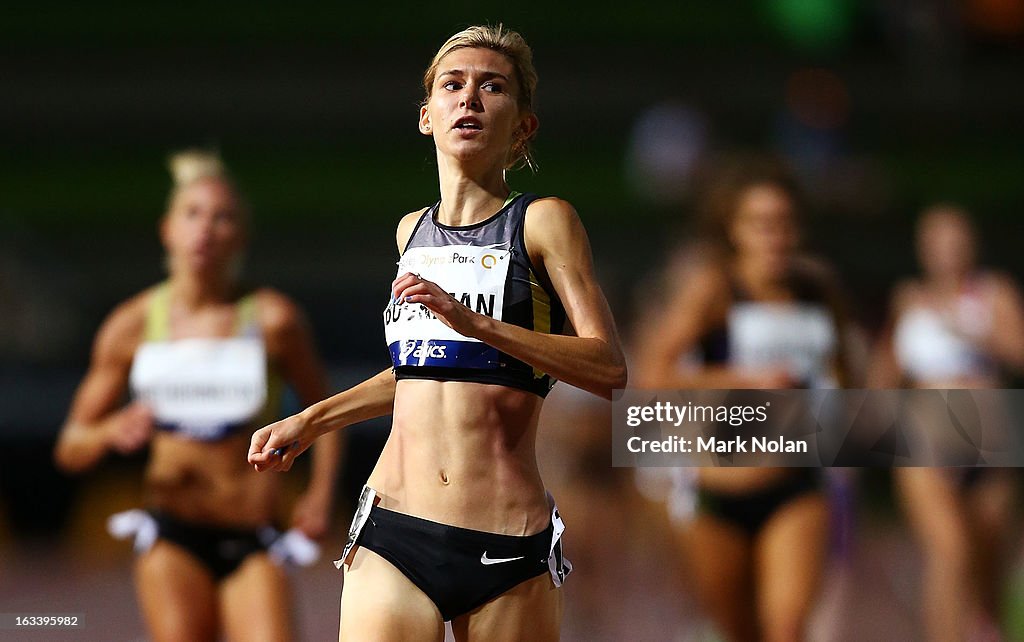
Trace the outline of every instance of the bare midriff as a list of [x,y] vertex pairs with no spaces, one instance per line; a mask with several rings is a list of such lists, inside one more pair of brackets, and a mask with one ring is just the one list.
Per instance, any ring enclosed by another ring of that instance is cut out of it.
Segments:
[[145,493],[148,506],[182,519],[198,523],[224,527],[251,528],[263,526],[274,521],[276,502],[276,480],[273,475],[259,474],[245,461],[250,435],[244,432],[215,442],[193,440],[162,432],[156,434],[152,440],[150,458],[145,477]]
[[504,386],[465,382],[405,379],[396,384],[392,432],[367,483],[381,498],[380,507],[442,523],[487,532],[521,536],[538,533],[548,526],[550,518],[544,487],[538,470],[535,449],[536,432],[542,399],[533,393]]

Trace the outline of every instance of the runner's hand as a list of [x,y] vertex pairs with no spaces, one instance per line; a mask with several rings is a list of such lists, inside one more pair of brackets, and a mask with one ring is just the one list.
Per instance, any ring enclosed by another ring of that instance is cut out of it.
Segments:
[[435,283],[412,273],[404,273],[394,280],[392,284],[392,293],[395,301],[423,305],[441,321],[449,327],[465,336],[472,336],[470,333],[475,313],[443,290]]
[[136,401],[117,412],[107,420],[107,441],[109,448],[121,454],[127,455],[139,450],[151,439],[154,429],[154,420],[152,412],[144,403]]
[[258,430],[253,434],[248,455],[248,461],[259,472],[270,470],[285,472],[290,469],[295,459],[310,446],[316,437],[301,415],[294,415]]
[[321,539],[327,534],[329,525],[330,511],[330,496],[326,493],[306,490],[296,501],[292,514],[292,527],[301,531],[308,537],[312,539]]

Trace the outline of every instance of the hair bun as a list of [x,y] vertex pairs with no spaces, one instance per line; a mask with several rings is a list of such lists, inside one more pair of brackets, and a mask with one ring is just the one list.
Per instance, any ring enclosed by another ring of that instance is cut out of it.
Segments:
[[172,154],[168,159],[168,165],[175,188],[181,188],[203,178],[226,178],[226,170],[222,161],[217,153],[199,149],[188,149]]

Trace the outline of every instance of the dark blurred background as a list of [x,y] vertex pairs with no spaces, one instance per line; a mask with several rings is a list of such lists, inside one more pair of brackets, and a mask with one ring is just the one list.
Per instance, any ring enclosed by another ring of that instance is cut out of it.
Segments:
[[195,145],[218,148],[254,207],[255,224],[246,277],[279,288],[305,307],[337,388],[386,366],[380,316],[394,272],[394,227],[400,215],[437,200],[433,147],[415,128],[423,70],[444,38],[469,24],[502,22],[527,36],[540,74],[538,174],[520,170],[509,178],[515,189],[565,197],[577,207],[592,237],[598,273],[627,337],[645,285],[692,230],[691,199],[703,165],[725,151],[751,149],[781,154],[796,168],[808,193],[807,245],[838,267],[859,320],[870,333],[880,325],[891,284],[913,271],[912,222],[923,205],[942,199],[965,205],[975,215],[983,241],[983,262],[1024,277],[1020,247],[1024,189],[1024,4],[1018,0],[721,0],[714,2],[513,3],[489,10],[477,2],[414,5],[299,2],[272,4],[232,1],[155,6],[61,1],[8,5],[0,19],[0,449],[0,544],[46,540],[73,528],[76,485],[56,475],[49,463],[49,451],[88,359],[92,335],[114,304],[164,277],[156,227],[171,183],[164,162],[169,151]]

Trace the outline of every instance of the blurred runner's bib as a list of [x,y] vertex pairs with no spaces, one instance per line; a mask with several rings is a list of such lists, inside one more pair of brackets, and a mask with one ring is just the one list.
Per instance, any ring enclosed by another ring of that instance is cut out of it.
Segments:
[[131,386],[135,397],[150,406],[159,428],[172,430],[195,439],[218,439],[235,428],[249,423],[262,411],[267,399],[266,357],[262,340],[251,337],[236,337],[221,339],[196,338],[144,343],[137,351],[131,373]]

